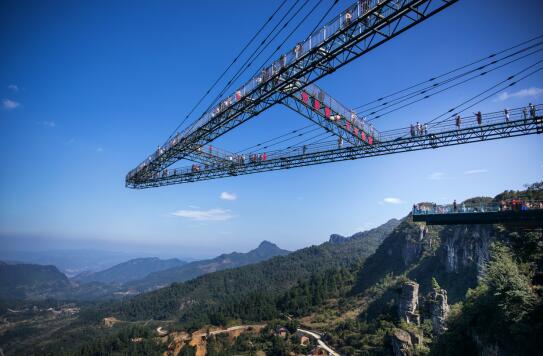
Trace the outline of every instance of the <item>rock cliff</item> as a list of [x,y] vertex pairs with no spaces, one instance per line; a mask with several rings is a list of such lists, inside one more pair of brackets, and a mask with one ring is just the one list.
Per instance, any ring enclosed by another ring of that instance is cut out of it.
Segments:
[[468,226],[464,225],[448,228],[443,230],[441,242],[442,246],[441,253],[441,261],[447,272],[459,272],[466,268],[475,267],[478,273],[479,278],[484,271],[485,264],[489,258],[489,249],[491,244],[495,239],[495,233],[492,225],[474,225]]
[[420,316],[418,312],[418,306],[419,300],[418,296],[419,288],[419,284],[415,282],[411,281],[407,281],[402,285],[400,299],[399,298],[398,309],[399,319],[408,323],[419,324],[420,320]]
[[446,319],[448,315],[449,311],[449,307],[447,299],[447,294],[446,290],[440,288],[438,289],[434,289],[430,296],[430,315],[432,324],[432,328],[435,334],[440,334],[444,333],[447,329],[446,324]]

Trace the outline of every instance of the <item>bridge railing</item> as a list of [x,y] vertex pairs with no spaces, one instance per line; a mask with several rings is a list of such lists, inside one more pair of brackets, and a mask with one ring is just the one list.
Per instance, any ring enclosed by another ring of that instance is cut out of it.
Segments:
[[[364,117],[359,118],[355,111],[347,107],[331,96],[315,84],[309,84],[297,95],[302,95],[306,93],[314,99],[318,100],[320,105],[330,110],[327,118],[334,120],[336,119],[330,116],[334,116],[339,115],[339,119],[348,131],[353,131],[355,127],[356,129],[365,132],[366,135],[373,137],[373,141],[380,141],[381,139],[380,132],[374,128],[373,124],[367,122]],[[313,105],[310,102],[309,105]]]
[[508,109],[509,117],[507,120],[504,110],[482,114],[481,123],[480,125],[475,114],[467,116],[461,116],[460,125],[457,126],[455,115],[438,122],[429,124],[422,135],[416,132],[412,136],[411,127],[406,127],[397,129],[381,131],[381,141],[386,141],[393,140],[398,138],[427,136],[436,133],[461,129],[501,123],[505,123],[516,120],[533,120],[541,117],[543,110],[543,104],[534,105],[533,113],[528,106],[519,108]]
[[422,204],[413,207],[413,215],[423,215],[446,214],[454,214],[500,212],[515,211],[539,210],[543,209],[543,201],[531,200],[523,201],[525,200],[510,200],[512,201],[496,202],[457,204],[456,208],[453,204],[442,205],[430,204]]
[[[336,150],[339,146],[337,140],[332,140],[318,143],[309,143],[304,145],[293,146],[281,149],[248,153],[234,153],[223,150],[210,145],[200,147],[195,150],[207,156],[214,156],[216,159],[208,164],[197,165],[187,168],[166,169],[159,173],[153,173],[151,177],[168,177],[173,175],[193,172],[194,173],[209,169],[223,169],[227,167],[235,168],[247,164],[257,164],[272,160],[286,160],[290,157]],[[529,124],[535,120],[543,127],[543,119],[540,115],[532,118],[528,108],[517,108],[509,110],[512,124],[516,124],[520,121],[526,120]],[[494,113],[487,113],[483,114],[482,130],[486,124],[500,123],[506,128],[504,114],[502,110]],[[466,118],[462,125],[461,129],[478,126],[476,119],[472,118]],[[479,207],[473,206],[466,212],[473,212],[476,207],[479,212],[485,208],[487,212],[497,208],[490,206]],[[441,131],[451,130],[451,126],[455,127],[455,124],[447,123],[439,127],[444,127]],[[452,210],[452,204],[450,207],[444,206],[440,206],[438,212],[446,212]],[[541,112],[543,105],[537,105],[535,108],[536,114]],[[430,208],[426,207],[416,213],[429,213]],[[385,140],[373,144],[385,144],[388,142],[396,141],[391,139]],[[383,137],[395,137],[392,135],[388,136],[387,132],[383,132]]]
[[268,67],[264,68],[261,72],[239,88],[236,92],[224,98],[209,111],[205,113],[197,120],[180,133],[171,138],[139,165],[127,174],[127,179],[131,178],[175,145],[208,122],[217,115],[238,101],[245,99],[248,94],[271,79],[277,70],[291,65],[298,61],[332,37],[356,24],[356,31],[361,33],[369,27],[367,21],[354,21],[371,13],[385,17],[395,12],[405,0],[359,0],[335,17],[328,23],[312,34],[305,40],[301,42],[288,52],[282,55]]

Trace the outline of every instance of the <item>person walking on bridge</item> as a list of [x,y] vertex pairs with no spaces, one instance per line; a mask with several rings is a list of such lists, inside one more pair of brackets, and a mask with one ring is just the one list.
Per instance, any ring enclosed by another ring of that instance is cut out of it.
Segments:
[[455,118],[455,122],[456,124],[457,130],[459,130],[461,126],[461,117],[458,113]]
[[536,110],[535,106],[531,103],[529,103],[529,107],[530,117],[531,119],[535,119],[536,117]]
[[481,111],[477,111],[479,112],[475,113],[477,123],[480,127],[482,124],[482,115]]
[[510,118],[509,110],[507,108],[505,109],[504,110],[504,115],[506,123],[508,123]]

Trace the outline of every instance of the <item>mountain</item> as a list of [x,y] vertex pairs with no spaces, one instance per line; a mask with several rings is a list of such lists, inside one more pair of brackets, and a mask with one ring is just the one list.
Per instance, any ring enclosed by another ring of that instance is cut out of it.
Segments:
[[[312,275],[330,268],[347,266],[360,261],[372,254],[379,245],[392,231],[401,222],[394,219],[366,233],[354,237],[341,244],[335,244],[329,242],[295,251],[287,255],[274,257],[266,261],[238,268],[234,268],[207,274],[183,283],[175,283],[168,287],[136,297],[121,304],[114,304],[106,308],[103,312],[116,314],[123,318],[139,319],[146,318],[187,317],[193,312],[203,305],[218,303],[229,298],[233,298],[259,291],[263,293],[280,293],[289,289],[299,281]],[[225,256],[237,256],[238,254],[222,255],[211,262],[202,262],[202,266],[214,268],[217,262],[223,260]],[[149,279],[157,275],[163,275],[171,270],[167,270],[149,275]],[[248,254],[255,255],[260,255],[261,251],[257,249]],[[192,264],[188,264],[174,270],[183,270]],[[261,247],[270,248],[269,243],[264,242]],[[191,276],[181,275],[187,278]]]
[[196,261],[179,266],[151,273],[146,277],[126,284],[127,288],[140,291],[148,291],[169,285],[174,282],[183,282],[205,274],[227,269],[239,267],[264,261],[276,256],[285,256],[291,252],[280,248],[271,242],[263,241],[257,248],[246,253],[235,252],[227,254],[223,254],[215,258],[207,260]]
[[[19,261],[23,263],[43,265],[53,265],[69,277],[73,277],[87,271],[91,273],[106,269],[135,257],[134,255],[122,252],[116,252],[85,249],[63,250],[27,251],[21,251],[2,249],[0,251],[0,260],[6,261],[7,260]],[[2,246],[3,239],[0,235],[0,246]]]
[[[269,354],[309,354],[316,345],[315,339],[303,348],[297,328],[302,323],[305,330],[320,331],[322,341],[341,354],[448,355],[533,355],[542,353],[543,341],[539,336],[543,331],[543,226],[478,225],[427,226],[413,221],[410,215],[401,220],[393,220],[375,229],[348,237],[333,234],[328,242],[247,266],[215,272],[120,302],[92,305],[79,316],[77,321],[53,334],[55,342],[45,347],[45,351],[71,350],[72,354],[97,354],[111,349],[128,353],[137,338],[140,351],[147,354],[181,349],[183,354],[220,354],[243,354],[262,350]],[[156,343],[157,328],[167,325],[170,343]],[[102,324],[106,322],[123,324],[104,333]],[[543,200],[542,189],[535,196],[534,200]],[[525,192],[506,192],[516,198]],[[224,330],[232,330],[233,334],[218,336]],[[20,339],[12,338],[10,345],[16,346]]]
[[337,234],[332,234],[329,239],[329,242],[333,244],[340,244],[344,243],[349,240],[356,239],[367,239],[369,243],[369,241],[373,241],[380,245],[384,238],[382,232],[385,231],[391,231],[401,222],[396,219],[391,219],[377,229],[372,229],[362,232],[358,232],[354,234],[349,237],[345,237],[341,235]]
[[184,265],[187,263],[176,258],[164,260],[154,257],[149,258],[140,258],[134,259],[124,262],[102,271],[93,273],[76,276],[74,279],[81,283],[98,282],[104,283],[123,284],[135,280],[143,278],[153,272],[161,271],[167,269]]
[[47,266],[28,264],[16,264],[0,262],[0,299],[42,299],[54,295],[58,295],[70,289],[70,283],[67,277],[54,266]]

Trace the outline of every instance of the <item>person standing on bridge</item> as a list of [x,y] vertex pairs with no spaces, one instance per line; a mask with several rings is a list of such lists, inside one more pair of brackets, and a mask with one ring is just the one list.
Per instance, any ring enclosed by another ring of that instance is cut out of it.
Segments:
[[415,135],[415,127],[412,123],[410,126],[410,132],[412,139]]
[[531,103],[529,103],[530,118],[533,119],[537,118],[536,117],[536,110],[535,106]]
[[282,54],[280,58],[281,69],[286,67],[287,62],[287,58],[285,54]]
[[509,110],[507,108],[505,109],[504,110],[504,115],[506,123],[508,123],[510,118]]
[[338,148],[341,148],[339,149],[343,148],[343,141],[342,137],[339,137],[338,140]]
[[525,106],[522,110],[523,115],[523,119],[526,121],[528,118],[528,111],[526,107]]
[[455,118],[457,130],[459,130],[461,126],[461,117],[458,113]]
[[295,46],[295,49],[294,50],[296,59],[298,59],[299,58],[302,51],[302,45],[303,44],[299,43]]
[[477,111],[479,112],[475,113],[476,118],[477,122],[477,123],[480,127],[482,124],[482,115],[481,111]]
[[344,27],[348,27],[351,23],[352,16],[350,12],[351,11],[346,11],[345,16],[344,23]]
[[453,210],[456,214],[457,210],[457,203],[455,199],[453,202]]

